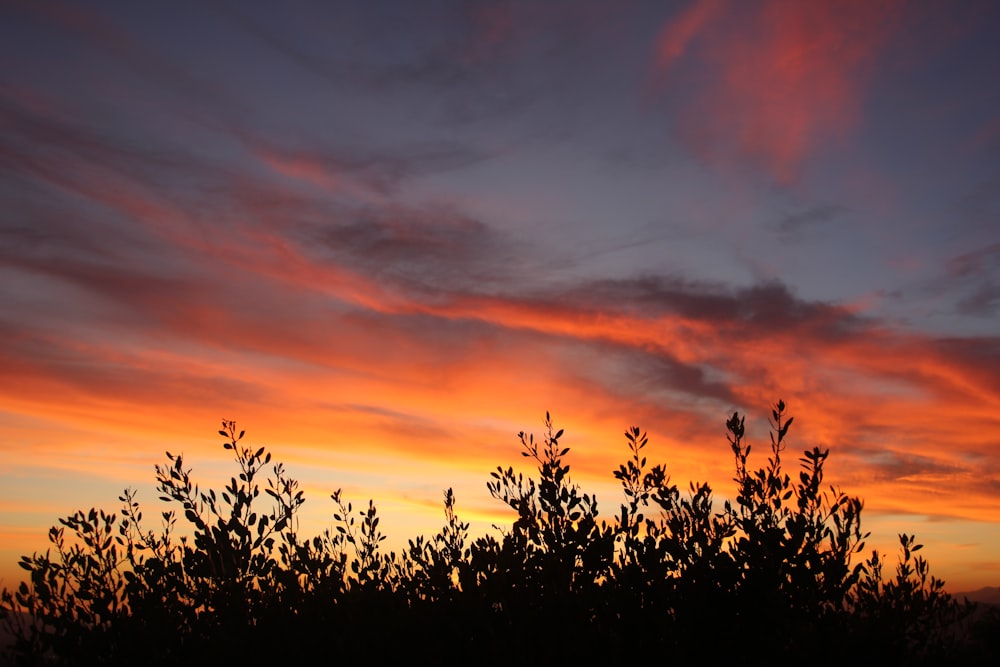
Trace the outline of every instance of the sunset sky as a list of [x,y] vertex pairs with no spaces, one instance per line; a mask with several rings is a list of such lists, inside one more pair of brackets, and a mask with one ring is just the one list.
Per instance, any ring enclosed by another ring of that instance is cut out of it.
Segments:
[[665,462],[674,482],[710,481],[719,507],[734,491],[724,423],[735,410],[745,414],[758,466],[767,450],[769,405],[781,397],[795,418],[787,458],[793,476],[802,448],[831,448],[826,480],[865,500],[863,524],[893,566],[899,532],[915,533],[935,574],[956,592],[1000,583],[1000,4],[995,2],[728,0],[641,2],[66,2],[2,0],[0,21],[0,587],[17,585],[19,555],[45,549],[47,528],[78,508],[116,509],[122,488],[135,487],[151,529],[160,525],[152,466],[181,451],[203,487],[220,487],[235,471],[217,433],[221,419],[235,419],[251,445],[266,445],[307,491],[301,532],[312,535],[331,525],[335,489],[360,506],[374,497],[392,548],[440,528],[442,490],[455,486],[458,512],[479,536],[511,518],[485,488],[496,465],[523,466],[516,433],[542,434],[545,411],[565,433],[574,483],[596,493],[609,522],[622,499],[610,473],[628,455],[623,431],[634,424],[650,433],[649,462]]

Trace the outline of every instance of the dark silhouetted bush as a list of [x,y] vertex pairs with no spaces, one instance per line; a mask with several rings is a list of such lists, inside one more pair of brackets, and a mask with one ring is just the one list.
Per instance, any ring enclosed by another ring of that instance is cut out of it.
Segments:
[[[786,437],[792,422],[780,400],[773,410],[770,453],[764,467],[752,469],[742,416],[735,414],[726,423],[735,465],[736,494],[717,511],[709,485],[693,482],[683,493],[671,480],[664,465],[647,465],[647,436],[635,426],[625,432],[630,457],[613,473],[625,496],[610,523],[599,517],[597,499],[571,482],[568,449],[546,413],[544,438],[519,433],[522,453],[537,469],[534,477],[499,466],[490,476],[488,492],[517,513],[511,527],[471,540],[450,488],[444,495],[445,525],[436,536],[411,539],[402,553],[385,553],[375,503],[358,510],[336,490],[333,529],[308,539],[297,533],[304,493],[265,449],[245,447],[233,421],[223,421],[224,448],[233,452],[238,472],[221,491],[199,489],[180,455],[167,454],[167,464],[156,467],[157,488],[167,506],[157,531],[146,528],[135,491],[125,489],[120,513],[77,512],[49,531],[51,550],[20,559],[30,581],[2,594],[3,623],[18,637],[8,656],[15,664],[258,664],[318,657],[324,662],[401,659],[453,663],[625,662],[630,656],[649,655],[714,662],[739,658],[795,660],[815,664],[989,662],[996,617],[984,616],[967,629],[971,605],[959,605],[930,574],[913,536],[900,535],[902,554],[894,577],[884,582],[879,554],[862,561],[861,501],[824,482],[824,466],[830,451],[805,450],[794,475],[785,468]],[[188,529],[181,535],[175,528],[181,517]]]

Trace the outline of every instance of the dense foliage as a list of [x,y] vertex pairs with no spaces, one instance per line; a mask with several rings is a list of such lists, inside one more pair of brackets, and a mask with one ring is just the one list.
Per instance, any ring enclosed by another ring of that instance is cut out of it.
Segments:
[[597,499],[571,482],[566,448],[547,414],[544,438],[519,433],[522,452],[538,470],[534,478],[499,466],[490,476],[488,491],[517,514],[511,527],[471,541],[450,488],[444,495],[445,526],[434,537],[412,539],[402,553],[384,553],[376,505],[358,508],[334,492],[334,529],[309,539],[299,535],[297,515],[305,499],[297,484],[264,448],[246,448],[234,422],[223,421],[224,447],[233,452],[239,471],[221,491],[199,489],[182,456],[167,453],[167,464],[156,467],[157,487],[166,506],[159,532],[146,528],[134,490],[124,491],[120,513],[77,512],[49,531],[52,549],[20,560],[31,579],[1,598],[5,622],[19,637],[9,657],[19,664],[232,664],[320,656],[323,662],[396,658],[481,663],[626,660],[628,656],[652,655],[720,661],[728,657],[755,656],[837,664],[861,658],[894,664],[989,657],[965,634],[970,607],[952,600],[929,571],[912,536],[900,535],[902,553],[894,576],[884,582],[879,554],[863,559],[862,502],[823,481],[828,451],[805,450],[793,477],[784,458],[790,419],[780,401],[773,409],[770,453],[763,468],[752,468],[742,417],[735,413],[726,425],[735,465],[735,499],[717,510],[708,484],[691,484],[685,492],[671,482],[665,467],[646,463],[647,436],[637,427],[625,431],[629,458],[614,472],[625,498],[609,521],[599,517]]

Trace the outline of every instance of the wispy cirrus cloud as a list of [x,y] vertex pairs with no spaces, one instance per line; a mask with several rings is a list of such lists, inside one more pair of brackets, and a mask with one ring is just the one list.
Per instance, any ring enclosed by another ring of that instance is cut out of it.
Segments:
[[709,163],[725,163],[735,159],[767,170],[779,184],[795,183],[805,160],[827,144],[847,138],[859,122],[867,71],[879,49],[891,36],[903,3],[899,1],[877,2],[802,3],[779,0],[750,4],[716,0],[695,0],[666,23],[655,47],[654,67],[662,96],[671,88],[679,138]]
[[296,148],[259,137],[252,137],[241,131],[235,130],[250,153],[276,172],[332,192],[353,196],[361,201],[385,201],[388,196],[395,194],[402,185],[415,177],[449,171],[473,165],[489,158],[488,153],[454,142],[426,142],[392,147],[392,151],[344,147],[324,149],[314,146]]
[[669,21],[660,34],[656,46],[656,57],[655,66],[661,77],[680,59],[688,53],[694,41],[701,37],[703,32],[727,10],[727,0],[699,0],[690,4]]

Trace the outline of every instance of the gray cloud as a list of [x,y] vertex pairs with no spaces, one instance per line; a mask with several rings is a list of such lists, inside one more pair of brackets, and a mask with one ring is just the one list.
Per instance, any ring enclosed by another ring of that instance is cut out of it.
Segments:
[[812,207],[796,213],[788,215],[779,220],[775,226],[775,230],[784,237],[789,238],[796,237],[809,228],[827,226],[850,212],[847,207],[837,204],[826,204]]
[[875,472],[876,479],[887,481],[898,481],[905,478],[919,478],[925,476],[950,475],[961,474],[972,472],[967,468],[958,466],[925,456],[879,450],[865,457],[866,465]]
[[950,259],[947,265],[947,276],[942,282],[963,293],[956,305],[956,309],[960,314],[978,317],[990,317],[1000,313],[1000,242],[989,246],[956,256]]
[[671,313],[728,328],[737,326],[743,335],[754,337],[794,331],[808,332],[828,341],[838,340],[863,331],[868,323],[840,307],[817,301],[807,301],[797,298],[786,285],[777,281],[757,284],[749,287],[735,288],[724,285],[690,281],[682,277],[649,275],[625,280],[598,280],[582,284],[566,293],[571,300],[598,308],[626,309],[632,314],[649,318]]

